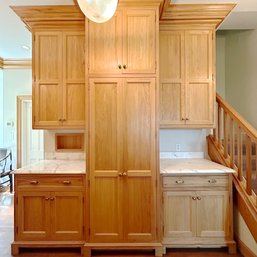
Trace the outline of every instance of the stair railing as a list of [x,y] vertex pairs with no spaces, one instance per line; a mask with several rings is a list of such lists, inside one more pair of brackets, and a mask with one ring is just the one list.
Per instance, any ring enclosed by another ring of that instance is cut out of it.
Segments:
[[213,132],[213,140],[223,157],[223,159],[226,165],[236,170],[237,172],[235,176],[238,181],[246,192],[256,208],[257,208],[257,135],[257,130],[252,127],[247,121],[228,104],[217,94],[216,98],[217,106],[217,122],[216,127]]

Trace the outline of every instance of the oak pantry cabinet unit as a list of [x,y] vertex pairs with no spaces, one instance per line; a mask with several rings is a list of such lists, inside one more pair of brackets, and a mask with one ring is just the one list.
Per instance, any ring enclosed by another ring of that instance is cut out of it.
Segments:
[[85,251],[89,257],[91,249],[107,249],[115,246],[122,249],[129,248],[155,249],[157,255],[162,253],[158,223],[160,221],[157,206],[158,192],[157,188],[159,176],[157,175],[158,141],[157,106],[158,85],[157,81],[158,73],[158,50],[159,28],[158,23],[159,17],[159,1],[120,1],[118,9],[114,17],[109,21],[103,24],[96,24],[90,21],[86,21],[86,33],[88,30],[88,65],[86,69],[88,73],[88,97],[86,101],[88,105],[88,149],[87,176],[90,185],[88,192],[89,203],[88,214],[89,231],[88,240],[85,245]]

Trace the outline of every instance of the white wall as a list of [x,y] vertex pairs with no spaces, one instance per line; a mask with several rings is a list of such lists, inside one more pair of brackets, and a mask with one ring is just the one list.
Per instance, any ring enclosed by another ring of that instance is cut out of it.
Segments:
[[257,129],[257,117],[256,113],[257,107],[257,60],[257,30],[250,30],[246,31],[230,31],[226,32],[226,49],[225,53],[226,85],[226,100],[249,122]]
[[[31,69],[4,69],[3,72],[3,112],[4,110],[3,121],[4,125],[3,126],[3,147],[7,147],[12,149],[14,160],[14,164],[16,161],[16,147],[17,141],[16,136],[17,114],[17,95],[31,95],[32,89],[32,76]],[[15,125],[7,127],[6,124],[9,120]],[[16,165],[13,166],[16,167]]]
[[225,55],[226,39],[225,35],[226,35],[224,31],[218,31],[216,34],[216,89],[219,94],[224,98],[225,98],[225,88],[226,84],[225,77]]
[[181,152],[204,152],[206,157],[207,155],[207,145],[206,136],[210,134],[210,130],[206,129],[161,129],[160,132],[160,151],[163,152],[171,152],[176,151],[176,144],[180,144],[181,146]]
[[0,148],[3,147],[3,71],[0,67]]

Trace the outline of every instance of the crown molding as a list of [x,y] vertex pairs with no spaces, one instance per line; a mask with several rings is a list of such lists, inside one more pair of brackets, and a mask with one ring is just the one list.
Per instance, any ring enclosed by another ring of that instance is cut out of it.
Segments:
[[192,24],[194,23],[199,24],[203,23],[213,25],[217,28],[236,5],[234,4],[174,4],[170,3],[170,0],[165,0],[164,3],[162,12],[160,18],[161,23],[164,22],[172,24]]
[[25,24],[31,32],[34,28],[38,29],[43,28],[71,28],[69,29],[76,28],[80,28],[78,27],[84,28],[85,20],[85,16],[77,5],[53,5],[49,6],[10,6],[13,11],[18,15]]
[[4,59],[0,57],[0,68],[5,69],[27,69],[32,67],[32,63],[31,59]]

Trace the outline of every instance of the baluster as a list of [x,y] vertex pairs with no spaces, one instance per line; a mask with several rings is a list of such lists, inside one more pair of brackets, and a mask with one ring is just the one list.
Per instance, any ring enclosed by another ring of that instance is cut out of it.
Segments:
[[230,166],[233,170],[234,166],[234,122],[232,117],[230,117]]
[[251,141],[250,137],[246,135],[246,191],[248,195],[251,195],[252,193],[252,164],[251,157],[252,149]]
[[227,141],[227,112],[224,110],[223,120],[224,124],[223,123],[224,129],[223,131],[224,135],[224,157],[227,158],[228,156],[227,145],[228,147],[227,143],[228,139]]
[[238,124],[238,129],[237,142],[238,140],[237,144],[237,148],[238,164],[238,177],[241,182],[243,180],[242,171],[242,141],[241,132],[241,128]]
[[218,103],[218,128],[217,126],[218,130],[218,146],[221,147],[221,107]]

